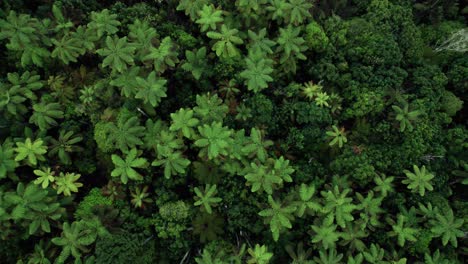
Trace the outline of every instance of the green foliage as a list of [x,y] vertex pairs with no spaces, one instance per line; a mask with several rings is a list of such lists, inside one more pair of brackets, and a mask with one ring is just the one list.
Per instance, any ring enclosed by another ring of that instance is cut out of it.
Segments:
[[251,128],[250,139],[249,137],[250,141],[242,148],[242,152],[246,153],[246,154],[250,155],[250,157],[254,156],[258,158],[260,161],[264,162],[268,156],[266,148],[273,145],[273,141],[267,140],[263,141],[261,131],[255,128]]
[[304,184],[301,184],[298,191],[299,197],[299,201],[298,201],[294,203],[297,207],[296,213],[298,217],[303,217],[307,211],[317,212],[321,212],[322,208],[321,204],[316,201],[313,201],[314,195],[316,190],[314,186],[312,185],[309,186],[303,183]]
[[270,194],[268,197],[268,201],[270,208],[263,210],[258,213],[260,216],[265,217],[264,221],[270,225],[270,229],[272,233],[274,241],[278,241],[280,232],[285,228],[290,229],[293,227],[291,222],[294,218],[293,214],[296,210],[296,207],[292,205],[288,205],[283,207],[281,203],[276,202]]
[[128,151],[129,148],[133,148],[144,143],[140,138],[144,135],[145,127],[139,125],[139,121],[137,116],[132,116],[126,115],[123,113],[118,117],[117,124],[113,123],[108,123],[105,127],[107,138],[105,138],[106,143],[110,144],[124,152]]
[[100,1],[63,0],[59,1],[25,1],[5,0],[0,3],[0,194],[0,262],[13,263],[297,263],[455,263],[463,263],[467,208],[463,191],[468,179],[468,135],[465,110],[468,59],[450,47],[461,43],[466,13],[458,0],[422,1],[357,0],[353,1],[260,0]]
[[457,241],[457,237],[462,237],[466,234],[459,228],[463,227],[464,219],[455,219],[452,208],[443,214],[437,213],[435,217],[435,220],[431,220],[430,222],[432,226],[431,230],[436,237],[442,237],[442,242],[445,247],[450,240],[451,246],[457,247],[458,245]]
[[375,227],[379,226],[381,224],[379,220],[379,215],[385,212],[381,207],[382,203],[383,197],[375,198],[372,190],[365,197],[359,193],[355,193],[360,203],[359,204],[357,209],[362,210],[360,214],[361,219],[365,221],[365,223]]
[[216,30],[216,24],[224,21],[224,20],[221,15],[222,15],[222,11],[220,10],[216,10],[213,5],[204,5],[202,9],[198,13],[198,14],[200,18],[195,21],[197,24],[201,24],[201,31],[203,32],[209,30],[207,29]]
[[46,168],[43,170],[35,170],[33,171],[35,175],[39,176],[38,177],[35,181],[34,179],[34,184],[41,185],[43,189],[47,188],[49,185],[49,183],[51,183],[55,181],[55,175],[54,177],[55,172],[51,171],[51,169],[50,168]]
[[195,111],[182,108],[176,112],[171,114],[172,123],[170,127],[170,131],[180,131],[184,137],[188,138],[189,139],[193,138],[195,134],[194,128],[198,125],[199,121],[198,119],[193,117]]
[[39,89],[43,87],[43,84],[40,80],[40,76],[35,74],[28,71],[26,71],[22,74],[14,73],[7,73],[7,79],[11,85],[6,87],[0,81],[0,87],[3,93],[0,98],[0,109],[5,110],[9,113],[13,115],[21,115],[29,111],[23,103],[28,99],[31,100],[36,100],[37,96],[35,95],[34,91]]
[[434,264],[438,263],[443,264],[449,264],[450,262],[451,261],[445,258],[440,253],[439,249],[437,249],[432,256],[427,253],[426,253],[424,258],[425,262],[425,263],[430,264]]
[[117,155],[112,154],[112,161],[115,165],[115,169],[111,173],[111,177],[119,177],[120,175],[120,180],[123,184],[127,184],[128,180],[130,179],[134,180],[139,181],[143,180],[143,176],[137,172],[134,168],[143,168],[147,166],[147,160],[144,158],[137,158],[137,149],[133,148],[125,155],[125,160]]
[[216,40],[212,47],[212,50],[215,51],[217,56],[226,58],[238,56],[240,51],[236,48],[236,44],[237,45],[243,44],[243,40],[237,36],[239,31],[236,29],[232,29],[223,24],[221,28],[220,32],[212,31],[207,32],[207,36],[212,39]]
[[390,193],[394,192],[393,184],[392,184],[394,177],[387,177],[384,175],[376,175],[374,179],[374,183],[375,182],[377,186],[373,189],[376,191],[381,193],[381,195],[385,197],[386,196]]
[[418,166],[414,165],[413,166],[414,173],[407,170],[402,171],[406,174],[407,179],[406,179],[401,182],[408,185],[408,187],[407,188],[412,190],[412,192],[417,192],[420,196],[424,196],[425,192],[425,190],[432,191],[433,187],[430,182],[434,177],[434,175],[426,171],[426,169],[424,165],[420,168]]
[[318,94],[318,93],[322,92],[323,86],[319,84],[315,84],[313,81],[309,81],[303,85],[302,90],[303,95],[310,100],[313,100]]
[[52,7],[52,12],[54,17],[57,24],[55,27],[55,30],[59,32],[62,31],[67,32],[69,28],[73,27],[73,23],[70,21],[65,19],[60,5],[54,4]]
[[406,130],[404,129],[408,129],[408,131],[413,131],[413,127],[412,122],[416,121],[419,118],[417,117],[423,113],[419,110],[414,110],[410,111],[409,109],[409,105],[407,102],[403,102],[403,108],[400,107],[393,104],[392,109],[395,111],[396,115],[395,119],[400,122],[400,132],[402,132]]
[[391,236],[397,236],[398,242],[398,246],[399,244],[402,248],[404,246],[406,241],[410,241],[414,242],[417,240],[415,236],[416,235],[418,231],[417,229],[406,226],[405,223],[406,217],[401,214],[400,213],[397,217],[397,223],[392,225],[392,227],[393,231],[389,232],[390,237]]
[[28,121],[35,124],[42,130],[46,130],[59,123],[54,119],[63,118],[63,112],[59,103],[47,103],[41,102],[41,103],[33,105],[33,113]]
[[164,158],[159,160],[155,160],[150,164],[153,166],[164,166],[164,175],[166,179],[170,179],[172,175],[183,174],[185,174],[186,170],[186,168],[190,165],[191,161],[183,157],[181,152],[175,152],[167,151],[169,152],[164,152]]
[[55,221],[62,217],[62,211],[59,203],[48,197],[48,191],[41,189],[34,184],[29,184],[25,186],[21,181],[17,186],[17,187],[15,192],[9,192],[5,193],[4,199],[6,203],[2,206],[7,210],[9,204],[11,208],[9,219],[20,222],[22,220],[27,222],[23,222],[28,228],[28,234],[32,235],[38,232],[40,226],[40,231],[49,233],[51,230],[50,221]]
[[228,128],[223,126],[222,123],[216,122],[212,122],[210,126],[206,124],[198,127],[199,132],[201,138],[195,141],[195,146],[203,148],[200,152],[200,156],[206,156],[210,159],[214,159],[221,155],[227,155],[228,148],[232,139],[231,136],[232,132]]
[[76,182],[81,176],[80,174],[70,173],[65,173],[65,174],[61,172],[59,176],[55,178],[55,183],[57,187],[57,194],[61,194],[62,193],[66,196],[70,196],[72,191],[73,192],[78,192],[78,188],[83,186],[83,184],[78,182]]
[[336,128],[338,127],[334,125],[332,127],[333,130],[331,131],[327,131],[326,134],[328,136],[332,139],[331,140],[329,143],[330,146],[336,145],[338,142],[338,145],[341,149],[343,146],[343,144],[347,142],[346,134],[345,134],[343,126],[341,129]]
[[174,202],[170,202],[163,205],[159,208],[159,213],[163,219],[165,219],[169,221],[180,221],[187,218],[189,215],[189,206],[185,203],[182,201],[178,201]]
[[453,93],[449,91],[445,91],[441,100],[442,108],[449,116],[453,116],[459,111],[463,108],[463,106],[464,102],[454,94]]
[[36,30],[35,28],[37,20],[26,14],[18,14],[12,10],[5,19],[0,20],[0,28],[2,29],[0,35],[0,40],[5,39],[9,39],[9,43],[7,44],[7,48],[17,50],[25,47],[31,43],[37,40]]
[[329,43],[329,39],[328,37],[321,26],[321,25],[314,21],[313,21],[307,25],[305,29],[306,34],[304,38],[307,44],[308,43],[311,47],[311,49],[318,52],[322,51],[327,47]]
[[146,79],[140,77],[136,77],[136,82],[138,87],[137,90],[138,90],[135,96],[136,99],[142,99],[144,103],[148,103],[155,108],[160,102],[162,98],[167,97],[166,91],[167,89],[165,86],[167,82],[165,79],[156,78],[156,73],[153,71],[148,75]]
[[208,0],[181,0],[176,8],[178,10],[184,10],[185,14],[190,16],[191,20],[194,21],[198,16],[198,12],[203,9],[202,8],[208,4]]
[[203,47],[195,51],[191,51],[187,50],[185,54],[187,61],[180,67],[186,71],[190,71],[196,80],[200,80],[201,76],[208,73],[209,71],[208,65],[206,63],[206,47]]
[[284,159],[282,156],[278,159],[269,158],[266,162],[266,165],[258,164],[252,162],[249,167],[245,169],[242,173],[247,181],[246,185],[251,187],[251,192],[260,192],[264,191],[268,194],[272,194],[274,189],[278,189],[284,182],[292,182],[291,174],[295,171],[289,164],[289,161]]
[[140,19],[136,19],[133,24],[128,25],[129,31],[128,37],[132,41],[131,45],[135,48],[136,55],[134,56],[140,60],[149,52],[149,51],[153,46],[153,40],[158,36],[155,29],[149,25],[148,21],[141,21]]
[[59,263],[64,263],[71,256],[76,259],[80,259],[83,253],[89,252],[88,246],[94,243],[97,237],[105,235],[107,232],[101,225],[99,221],[95,219],[94,222],[85,222],[81,221],[77,222],[72,222],[70,225],[67,221],[63,225],[63,231],[60,237],[56,237],[51,240],[55,245],[62,247],[62,249],[59,255],[56,260]]
[[91,20],[87,25],[89,29],[94,31],[97,36],[100,37],[104,35],[104,34],[109,35],[115,34],[118,30],[118,26],[119,27],[121,23],[117,20],[116,21],[117,15],[113,14],[112,15],[108,9],[104,9],[100,11],[102,12],[91,12]]
[[128,98],[133,98],[138,89],[138,85],[136,80],[137,78],[140,71],[140,67],[136,66],[132,66],[126,71],[121,74],[119,74],[117,78],[113,79],[109,82],[111,86],[115,86],[121,88],[121,95],[122,95]]
[[43,68],[46,59],[50,56],[50,52],[47,50],[43,48],[35,46],[29,46],[29,45],[25,47],[21,57],[21,64],[24,68],[25,67],[33,64]]
[[83,151],[83,148],[75,145],[83,140],[82,136],[76,135],[75,136],[73,131],[60,130],[58,139],[51,139],[51,145],[50,150],[48,154],[50,156],[57,155],[63,164],[71,164],[70,153]]
[[102,193],[102,191],[98,188],[94,188],[89,191],[89,192],[78,205],[76,210],[75,213],[75,218],[78,219],[88,219],[93,217],[94,215],[93,210],[98,207],[101,206],[112,205],[112,201],[109,197],[105,197]]
[[244,176],[247,181],[248,185],[251,185],[251,191],[254,192],[265,190],[264,191],[269,194],[273,194],[273,187],[279,184],[282,183],[282,179],[276,174],[270,172],[266,166],[262,165],[258,165],[254,163],[251,163],[249,172]]
[[292,264],[300,264],[304,263],[305,264],[311,262],[311,260],[309,260],[309,258],[312,252],[312,249],[308,249],[307,251],[304,251],[303,244],[304,243],[300,242],[297,247],[297,251],[295,252],[291,245],[287,245],[285,248],[285,249],[292,260]]
[[376,244],[372,243],[367,251],[363,252],[363,257],[364,255],[365,260],[371,263],[382,263],[383,261],[384,256],[385,252],[383,248],[381,248],[379,244]]
[[270,260],[273,256],[272,252],[268,252],[268,248],[264,245],[262,245],[256,244],[254,248],[249,248],[248,251],[249,255],[250,253],[250,257],[247,261],[248,264],[266,264],[270,262]]
[[132,196],[131,202],[134,206],[136,208],[140,208],[144,207],[144,203],[148,203],[152,202],[152,199],[148,197],[149,195],[148,191],[147,193],[148,187],[149,186],[144,186],[142,189],[138,187],[135,187],[134,191],[131,192],[131,198]]
[[223,102],[216,94],[212,95],[208,93],[204,95],[196,95],[196,105],[193,109],[197,116],[201,121],[201,123],[208,124],[214,121],[221,122],[224,118],[228,112],[228,108]]
[[272,54],[274,53],[272,49],[273,47],[276,43],[268,38],[267,35],[267,30],[266,28],[262,28],[258,33],[256,33],[250,30],[248,30],[248,35],[250,40],[249,45],[249,50],[251,50],[253,55],[254,54]]
[[68,34],[63,36],[60,40],[54,39],[51,40],[54,46],[54,49],[51,54],[51,57],[60,59],[63,63],[68,65],[71,62],[77,62],[77,58],[81,55],[85,55],[86,49],[81,39],[73,37],[73,35]]
[[335,219],[337,224],[341,227],[345,229],[347,221],[348,223],[355,219],[352,215],[352,211],[356,210],[356,205],[352,204],[353,199],[347,196],[351,189],[344,189],[342,192],[338,186],[334,186],[333,190],[323,191],[321,193],[325,200],[325,204],[322,210],[330,216],[332,220]]
[[136,47],[131,46],[127,41],[127,37],[119,38],[115,36],[113,37],[107,36],[105,41],[106,47],[97,50],[96,53],[104,57],[102,67],[110,67],[114,73],[115,72],[121,73],[127,69],[127,65],[133,65],[134,63],[133,55]]
[[328,252],[320,250],[319,253],[320,258],[314,257],[314,260],[322,264],[336,264],[341,263],[340,261],[342,260],[343,256],[343,254],[337,254],[339,253],[335,250],[337,249],[332,248],[327,251]]
[[329,107],[328,101],[330,98],[330,96],[325,92],[318,92],[317,95],[315,99],[315,102],[317,106],[324,107],[324,106]]
[[96,258],[95,263],[110,264],[123,264],[132,262],[146,264],[153,263],[155,253],[154,240],[148,240],[148,237],[141,233],[135,233],[124,230],[111,234],[111,235],[98,238],[96,244],[95,254]]
[[288,23],[290,23],[296,25],[302,24],[304,20],[305,20],[309,17],[311,17],[311,13],[309,11],[312,7],[313,5],[305,0],[290,0],[289,3],[290,5],[288,9]]
[[14,150],[13,145],[9,142],[5,141],[1,146],[0,144],[0,179],[6,177],[9,172],[13,172],[17,165],[17,164],[14,158]]
[[41,161],[45,161],[44,155],[47,151],[47,146],[42,145],[44,143],[41,139],[37,139],[33,142],[30,138],[26,138],[24,142],[18,142],[17,141],[15,150],[17,153],[15,159],[15,161],[21,161],[27,158],[27,162],[31,165],[36,165],[38,160]]
[[165,37],[160,43],[158,48],[152,47],[149,49],[149,53],[143,57],[143,60],[152,60],[154,67],[155,71],[161,73],[165,71],[169,67],[174,67],[177,62],[179,61],[177,57],[179,53],[176,51],[176,47],[172,41],[170,37]]
[[259,53],[250,53],[246,60],[247,69],[240,73],[240,76],[245,79],[248,89],[253,91],[256,93],[268,87],[268,82],[272,82],[273,80],[270,75],[273,71],[273,68],[271,67],[273,60],[264,58],[263,54]]
[[[300,35],[301,29],[300,27],[294,27],[290,25],[286,28],[280,28],[279,30],[280,34],[277,40],[278,46],[276,52],[281,52],[282,54],[280,59],[280,63],[285,63],[288,59],[292,58],[296,59],[305,60],[306,56],[302,53],[307,50],[307,46],[304,45],[305,41]],[[293,67],[294,68],[290,71],[295,72],[295,62]]]
[[218,257],[219,253],[218,254],[217,256],[212,256],[210,252],[208,250],[204,249],[202,254],[201,257],[202,258],[195,258],[195,262],[198,264],[219,264],[224,263],[220,257]]
[[342,234],[335,229],[337,229],[337,225],[333,225],[333,217],[329,217],[331,216],[325,218],[320,226],[314,225],[310,226],[315,233],[311,241],[313,243],[321,243],[324,249],[335,248],[336,244],[336,243],[339,239],[341,235]]
[[167,156],[179,149],[183,148],[183,140],[177,136],[174,132],[171,132],[165,129],[161,130],[159,134],[160,138],[156,140],[155,149],[157,153],[158,158]]
[[222,201],[222,199],[218,197],[213,197],[217,194],[216,185],[213,185],[207,184],[204,189],[200,189],[197,187],[193,188],[196,195],[194,198],[195,200],[194,206],[199,206],[203,205],[203,207],[208,214],[212,214],[212,207],[216,206],[216,204]]
[[193,226],[193,233],[200,236],[200,242],[205,243],[203,242],[214,240],[218,238],[218,236],[224,232],[222,228],[223,224],[223,219],[214,213],[213,214],[201,213],[194,219],[192,224]]

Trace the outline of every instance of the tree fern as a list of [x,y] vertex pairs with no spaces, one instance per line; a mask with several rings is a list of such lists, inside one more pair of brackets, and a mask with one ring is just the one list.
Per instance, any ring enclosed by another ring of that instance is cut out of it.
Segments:
[[145,127],[139,125],[139,121],[137,116],[133,116],[123,114],[118,117],[117,124],[113,123],[108,124],[109,135],[108,139],[108,143],[113,144],[117,148],[124,152],[126,152],[129,148],[133,148],[138,145],[142,145],[143,143],[142,138],[145,131]]
[[416,235],[418,231],[417,229],[407,226],[405,223],[406,218],[401,214],[400,213],[397,217],[397,223],[392,225],[392,227],[393,231],[389,232],[390,237],[391,236],[396,236],[398,241],[398,246],[399,244],[402,248],[404,246],[406,241],[410,241],[414,242],[417,241]]
[[434,177],[434,175],[427,171],[424,165],[420,168],[418,166],[414,165],[413,164],[414,173],[407,170],[402,171],[406,174],[407,179],[403,180],[402,183],[407,184],[409,189],[420,194],[420,196],[424,196],[425,192],[425,190],[432,191],[433,187],[430,182]]
[[351,189],[345,189],[342,191],[340,191],[338,186],[334,186],[333,190],[323,191],[321,193],[325,200],[325,203],[323,208],[325,213],[328,213],[331,218],[336,220],[336,222],[340,227],[345,228],[347,222],[354,220],[352,213],[356,209],[356,205],[352,204],[352,198],[348,197],[347,196]]
[[321,243],[322,247],[325,249],[334,248],[336,247],[336,243],[339,239],[341,237],[341,233],[336,230],[337,229],[337,225],[333,225],[333,217],[328,216],[323,220],[322,225],[319,226],[315,225],[310,226],[315,233],[315,234],[312,238],[311,242],[315,244],[316,243]]
[[208,29],[215,30],[216,30],[216,24],[225,21],[222,17],[222,11],[220,10],[216,10],[213,5],[204,5],[202,9],[198,13],[199,17],[200,18],[196,20],[196,23],[201,25],[201,29],[199,29],[203,32],[207,31]]
[[239,73],[242,78],[246,79],[246,83],[249,91],[250,90],[256,93],[268,87],[268,82],[272,82],[273,78],[270,75],[273,71],[272,65],[273,61],[267,58],[261,53],[250,53],[246,60],[245,59],[247,68],[243,72]]
[[91,12],[91,20],[87,25],[89,29],[93,30],[98,37],[100,37],[104,35],[105,34],[112,35],[110,34],[115,34],[118,30],[118,26],[120,26],[120,22],[116,19],[118,15],[114,14],[111,14],[109,10],[108,9],[104,9],[99,12],[94,12],[96,11]]
[[194,137],[195,133],[194,128],[198,125],[199,121],[198,119],[193,116],[195,111],[182,108],[180,109],[174,113],[170,114],[172,121],[172,123],[170,127],[170,131],[180,131],[184,137],[189,138],[189,139]]
[[190,71],[195,79],[198,80],[200,79],[202,75],[209,72],[209,68],[207,64],[206,55],[206,47],[203,47],[195,51],[192,51],[186,50],[185,54],[186,56],[186,62],[181,66],[183,70],[188,71]]
[[232,29],[228,28],[224,23],[221,27],[220,32],[215,31],[211,31],[207,32],[207,36],[212,39],[216,41],[212,47],[212,50],[215,51],[218,57],[226,57],[224,58],[233,57],[239,55],[239,51],[236,47],[236,45],[243,44],[243,40],[237,36],[239,31],[236,29]]
[[28,100],[37,100],[37,95],[33,92],[43,87],[43,82],[40,81],[40,76],[27,71],[20,75],[17,73],[8,73],[7,78],[10,84],[5,84],[0,82],[0,111],[5,111],[13,115],[21,115],[27,113],[28,109],[24,103]]
[[9,41],[6,46],[9,49],[15,50],[19,50],[23,49],[37,41],[39,36],[36,29],[38,21],[34,18],[31,18],[31,16],[26,14],[18,14],[14,11],[10,11],[8,15],[5,19],[0,20],[0,40],[6,39],[10,40]]
[[17,162],[15,160],[13,144],[11,142],[5,141],[0,146],[0,179],[5,178],[9,172],[13,172],[17,166]]
[[148,75],[146,79],[140,77],[136,77],[137,87],[137,91],[135,97],[137,99],[142,99],[144,103],[148,103],[155,108],[159,103],[161,99],[167,96],[166,91],[167,90],[166,86],[167,80],[161,78],[157,78],[154,71]]
[[74,145],[82,141],[82,137],[78,135],[74,135],[73,131],[60,130],[58,139],[51,139],[51,145],[50,150],[48,154],[50,156],[57,155],[60,161],[64,164],[71,164],[71,159],[69,153],[83,151],[83,147]]
[[232,132],[227,127],[223,127],[221,122],[214,122],[210,125],[199,126],[198,128],[200,135],[200,139],[195,141],[195,146],[203,148],[200,153],[201,155],[206,156],[210,159],[216,158],[220,155],[227,155],[228,153],[227,151],[231,141],[231,136]]
[[320,203],[318,201],[314,201],[314,195],[316,190],[314,185],[309,185],[302,183],[299,188],[298,193],[299,198],[298,201],[294,202],[297,208],[296,212],[295,212],[298,217],[302,217],[305,216],[305,213],[310,211],[311,212],[320,212],[322,211],[322,207]]
[[266,217],[265,222],[269,224],[271,232],[272,232],[274,241],[278,241],[280,232],[283,228],[291,229],[292,227],[291,221],[295,219],[294,218],[293,214],[296,210],[296,207],[292,205],[283,206],[279,203],[274,200],[270,194],[267,200],[271,208],[263,210],[258,214],[261,216]]
[[248,45],[249,52],[250,51],[251,51],[255,54],[256,53],[273,54],[273,50],[272,49],[276,44],[274,41],[270,40],[267,36],[267,32],[266,28],[262,28],[258,33],[256,33],[250,30],[248,30],[248,34],[250,41]]
[[71,62],[77,62],[77,58],[85,53],[85,49],[82,45],[82,40],[75,38],[68,34],[63,36],[60,40],[54,39],[51,40],[55,47],[51,54],[52,58],[57,58],[61,60],[64,64],[68,64]]
[[78,192],[78,188],[83,186],[83,184],[76,181],[82,176],[80,174],[70,173],[66,173],[60,172],[60,175],[55,178],[55,183],[57,191],[57,195],[62,193],[66,196],[71,196],[72,191],[73,192]]
[[153,27],[151,27],[147,21],[143,21],[136,19],[133,24],[128,25],[129,33],[128,37],[132,42],[132,46],[135,47],[136,56],[135,56],[138,60],[142,60],[144,56],[146,56],[150,50],[153,46],[153,41],[158,35]]
[[145,61],[152,60],[155,71],[162,73],[169,67],[174,67],[178,61],[178,53],[175,45],[170,37],[165,37],[161,42],[158,48],[151,47],[148,54],[142,59]]
[[46,130],[58,124],[55,119],[59,119],[63,118],[63,112],[59,103],[49,103],[41,102],[33,105],[33,113],[30,118],[28,122],[36,124],[41,130]]
[[452,208],[442,214],[437,213],[435,219],[430,221],[430,223],[432,226],[431,230],[433,234],[438,237],[442,237],[442,243],[445,247],[450,240],[451,246],[458,247],[457,237],[461,238],[465,236],[465,233],[462,228],[465,219],[455,219]]
[[107,36],[105,41],[106,47],[97,50],[96,53],[101,56],[105,57],[102,64],[102,67],[109,67],[113,70],[111,71],[120,73],[126,70],[128,65],[133,65],[134,63],[133,55],[136,47],[131,46],[127,41],[127,37],[119,38],[115,36],[113,37]]
[[15,161],[21,161],[27,158],[28,163],[32,165],[36,165],[38,160],[41,161],[45,161],[45,157],[43,156],[47,151],[47,147],[42,143],[44,143],[41,139],[37,139],[33,142],[30,138],[26,138],[24,142],[18,142],[17,141],[15,150],[17,153],[16,158],[15,156]]
[[268,156],[267,152],[267,148],[273,145],[273,142],[270,140],[264,140],[262,137],[262,131],[261,131],[256,128],[252,128],[251,131],[248,143],[242,148],[242,152],[247,154],[251,157],[257,157],[260,161],[264,162]]
[[204,210],[209,214],[213,213],[212,212],[212,207],[216,206],[218,203],[222,201],[222,199],[218,197],[215,197],[215,196],[217,192],[216,188],[216,184],[214,185],[207,184],[204,188],[199,189],[201,188],[195,187],[194,190],[196,196],[194,197],[195,201],[194,205],[197,206],[203,206]]
[[163,158],[154,160],[151,165],[154,166],[163,166],[164,168],[164,177],[169,180],[172,175],[183,174],[186,172],[186,168],[188,167],[191,162],[187,159],[183,157],[181,152],[177,151],[175,152],[170,152],[168,153],[166,152]]
[[112,154],[111,158],[116,168],[111,172],[111,177],[120,177],[120,179],[123,184],[127,184],[128,179],[139,181],[143,180],[143,176],[133,168],[143,168],[147,166],[147,160],[144,158],[137,158],[137,149],[133,148],[127,154],[123,160],[120,156]]

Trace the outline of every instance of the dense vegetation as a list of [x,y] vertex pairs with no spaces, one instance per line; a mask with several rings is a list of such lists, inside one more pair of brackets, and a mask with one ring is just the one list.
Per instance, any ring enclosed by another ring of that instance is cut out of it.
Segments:
[[0,263],[62,263],[191,263],[206,264],[234,263],[401,264],[408,263],[449,264],[462,263],[467,257],[467,228],[468,138],[466,106],[468,83],[468,34],[465,17],[468,11],[459,0],[181,0],[155,1],[65,0],[57,1],[3,0],[0,5],[0,224]]

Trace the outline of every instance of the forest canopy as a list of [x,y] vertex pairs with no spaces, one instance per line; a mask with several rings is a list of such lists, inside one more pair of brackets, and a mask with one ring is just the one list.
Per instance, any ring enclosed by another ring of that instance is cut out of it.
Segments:
[[152,0],[102,0],[5,0],[0,3],[0,221],[0,262],[23,264],[73,263],[77,264],[134,263],[258,264],[277,263],[312,264],[458,264],[467,259],[468,207],[466,190],[468,182],[468,137],[466,104],[468,92],[468,8],[459,0]]

